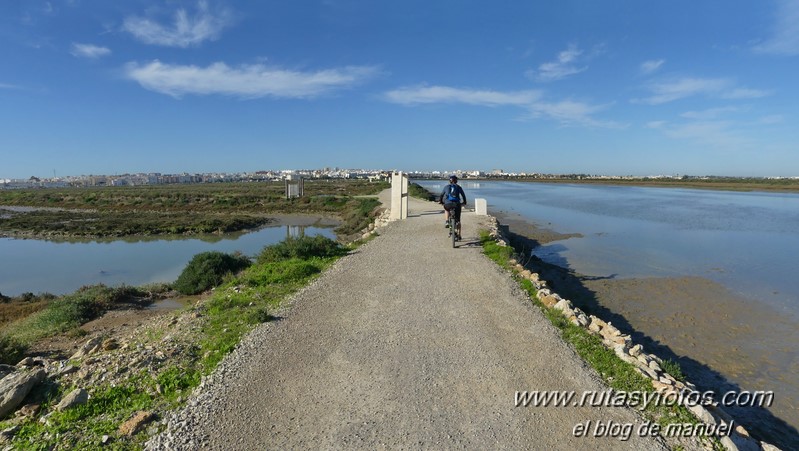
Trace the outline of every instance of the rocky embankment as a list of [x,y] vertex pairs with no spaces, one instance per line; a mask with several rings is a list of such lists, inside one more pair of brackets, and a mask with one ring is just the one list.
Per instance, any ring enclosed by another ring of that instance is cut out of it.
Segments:
[[[560,312],[570,322],[601,338],[604,346],[613,351],[622,360],[632,365],[638,373],[650,380],[654,390],[667,400],[676,400],[688,409],[701,422],[707,425],[706,430],[713,430],[730,425],[735,426],[730,435],[719,438],[721,443],[728,451],[747,450],[760,450],[771,451],[780,449],[773,445],[752,438],[744,426],[735,423],[734,419],[715,402],[697,404],[695,396],[685,396],[689,393],[697,393],[696,386],[690,382],[678,380],[663,369],[663,361],[658,356],[645,352],[642,345],[633,343],[631,336],[623,333],[613,325],[593,315],[587,315],[580,309],[551,289],[538,273],[532,272],[514,258],[509,261],[512,268],[521,278],[529,280],[536,287],[538,300],[546,307]],[[501,246],[510,246],[509,241],[503,234],[499,223],[496,218],[491,217],[489,235]]]
[[[0,418],[7,426],[0,434],[0,446],[10,443],[25,423],[35,421],[46,424],[54,414],[84,404],[102,387],[118,387],[143,374],[154,376],[166,369],[178,365],[195,351],[204,316],[202,306],[198,304],[181,312],[164,313],[135,328],[118,327],[100,332],[88,339],[68,358],[26,357],[16,365],[0,365]],[[172,404],[155,402],[152,410],[134,412],[128,417],[118,419],[117,437],[130,437],[145,429],[148,435],[158,432],[154,424],[147,429],[148,424],[162,415]],[[149,388],[152,399],[159,398],[164,389],[156,383]],[[98,438],[98,445],[108,443],[116,437],[108,435]],[[63,434],[67,436],[80,431],[68,431]]]

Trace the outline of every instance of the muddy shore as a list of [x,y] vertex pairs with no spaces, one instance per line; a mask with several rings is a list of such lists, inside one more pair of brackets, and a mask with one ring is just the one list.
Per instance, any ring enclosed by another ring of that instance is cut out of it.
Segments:
[[[784,449],[799,449],[799,384],[796,379],[799,369],[794,343],[799,342],[799,328],[795,322],[767,306],[738,296],[716,282],[700,277],[639,278],[591,277],[530,257],[526,264],[550,283],[554,290],[588,312],[610,321],[652,353],[679,362],[688,378],[702,390],[710,390],[718,394],[760,390],[774,392],[774,403],[769,409],[758,407],[724,407],[727,411],[745,424],[750,431]],[[514,213],[492,212],[507,229],[514,245],[528,255],[536,246],[565,239],[579,239],[580,234],[564,234],[546,228],[547,224],[536,224]]]

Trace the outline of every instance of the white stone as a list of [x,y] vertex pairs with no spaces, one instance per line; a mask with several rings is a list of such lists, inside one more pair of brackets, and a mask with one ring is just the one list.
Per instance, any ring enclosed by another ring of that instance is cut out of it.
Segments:
[[555,304],[554,308],[565,312],[567,308],[570,312],[572,309],[572,305],[570,301],[563,299],[560,300],[560,301]]

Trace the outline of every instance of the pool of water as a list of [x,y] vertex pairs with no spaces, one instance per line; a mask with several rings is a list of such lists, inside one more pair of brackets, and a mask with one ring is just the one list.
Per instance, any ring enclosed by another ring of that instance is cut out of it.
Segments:
[[123,240],[63,240],[59,241],[0,238],[0,293],[9,296],[18,295],[25,292],[63,294],[71,292],[84,285],[98,284],[115,285],[123,284],[136,285],[159,282],[173,282],[193,256],[201,252],[210,251],[232,252],[239,251],[248,256],[254,256],[265,246],[282,240],[289,236],[320,234],[334,239],[333,226],[325,227],[298,225],[283,225],[263,228],[256,231],[199,238],[152,238],[148,239],[130,238]]

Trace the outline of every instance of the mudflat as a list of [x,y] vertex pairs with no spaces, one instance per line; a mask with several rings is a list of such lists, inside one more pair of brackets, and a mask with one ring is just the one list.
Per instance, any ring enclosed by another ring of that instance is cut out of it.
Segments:
[[[558,293],[574,302],[582,308],[614,324],[632,335],[634,341],[663,358],[670,358],[678,362],[690,380],[703,390],[710,390],[717,393],[753,391],[774,391],[773,405],[767,409],[757,406],[730,406],[724,407],[751,431],[786,449],[799,449],[799,379],[799,359],[794,345],[799,342],[799,328],[794,320],[769,306],[736,295],[720,284],[705,278],[697,277],[608,278],[587,276],[532,258],[528,263],[544,276]],[[580,234],[562,234],[512,213],[497,214],[517,242],[529,249],[537,245],[570,238],[579,238]]]

